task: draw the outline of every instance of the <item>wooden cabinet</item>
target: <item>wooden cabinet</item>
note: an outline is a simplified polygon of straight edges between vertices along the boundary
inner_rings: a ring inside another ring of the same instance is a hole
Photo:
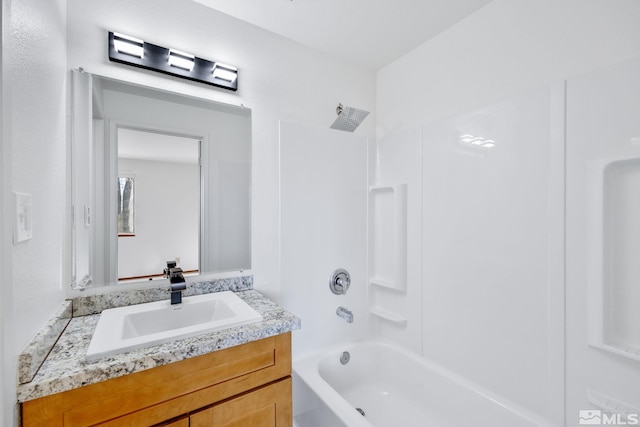
[[[208,427],[212,426],[221,427],[256,427],[291,426],[291,379],[287,378],[259,389],[194,413],[190,415],[190,427]]]
[[[22,403],[22,427],[146,426],[197,427],[230,427],[249,426],[290,427],[292,423],[291,396],[291,334],[287,333],[159,367]]]

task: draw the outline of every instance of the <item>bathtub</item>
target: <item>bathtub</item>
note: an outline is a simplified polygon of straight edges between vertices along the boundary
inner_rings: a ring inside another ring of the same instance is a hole
[[[296,404],[297,391],[313,394],[318,403],[314,405],[305,404],[302,412],[295,408],[296,413],[294,426],[301,427],[339,426],[350,427],[411,427],[466,427],[470,426],[515,427],[552,426],[547,420],[492,393],[410,352],[392,345],[376,342],[364,342],[346,345],[294,362],[294,408]],[[347,363],[342,365],[341,360],[345,351],[349,354]]]

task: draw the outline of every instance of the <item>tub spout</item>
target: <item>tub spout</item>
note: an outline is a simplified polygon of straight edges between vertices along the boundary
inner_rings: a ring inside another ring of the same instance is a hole
[[[347,322],[349,323],[353,323],[353,313],[349,310],[341,306],[337,308],[336,313],[336,314]]]

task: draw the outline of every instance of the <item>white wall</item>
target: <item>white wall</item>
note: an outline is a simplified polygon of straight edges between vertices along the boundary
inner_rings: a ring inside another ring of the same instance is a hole
[[[0,36],[2,40],[0,55],[0,183],[0,268],[11,277],[10,263],[6,260],[12,251],[9,245],[10,227],[7,223],[9,215],[7,211],[9,204],[9,191],[7,187],[10,179],[9,159],[11,151],[9,142],[10,132],[4,124],[7,119],[9,111],[5,97],[4,70],[6,61],[3,53],[5,49],[4,45],[5,35],[4,30],[9,23],[7,18],[8,6],[3,0],[0,11]],[[12,364],[5,363],[9,356],[5,350],[9,348],[5,339],[5,318],[10,307],[12,282],[0,279],[0,291],[5,295],[0,302],[0,384],[3,396],[7,396],[15,382],[8,379],[16,377],[11,372]],[[5,414],[12,406],[11,400],[7,397],[3,397],[0,402],[0,423],[8,424]]]
[[[495,0],[478,11],[378,72],[376,110],[378,139],[397,130],[414,128],[435,119],[473,110],[568,77],[630,58],[640,53],[640,3],[634,0],[570,0],[548,1],[522,0]]]
[[[3,417],[0,424],[7,427],[17,425],[14,417],[17,355],[28,341],[59,306],[64,298],[64,288],[68,276],[66,234],[66,132],[65,103],[66,96],[66,1],[5,1],[3,2],[2,89],[3,108],[2,177],[2,211],[6,214],[2,237],[3,253],[2,264],[3,344]],[[6,222],[12,220],[11,191],[17,191],[32,194],[33,206],[33,239],[12,246],[10,230]]]
[[[546,418],[562,424],[564,388],[563,197],[564,87],[561,83],[484,108],[430,123],[420,128],[388,135],[377,143],[376,184],[407,184],[407,287],[405,292],[384,292],[384,288],[373,287],[369,301],[407,318],[406,327],[379,322],[375,324],[376,337],[395,342]],[[470,143],[472,136],[492,140],[494,145],[486,147]]]
[[[539,90],[478,110],[431,123],[423,129],[423,354],[428,358],[549,419],[561,422],[563,388],[563,265],[562,261],[563,185],[564,88],[562,84],[543,90]],[[476,146],[460,139],[464,134],[496,141],[493,147]]]
[[[640,412],[640,335],[639,328],[638,243],[640,238],[637,226],[640,146],[640,58],[567,81],[567,269],[566,276],[567,300],[567,426],[578,425],[578,411],[582,409],[603,409],[593,398],[593,392],[606,396],[612,405],[621,402],[631,406],[630,410]],[[616,175],[617,180],[608,180]]]
[[[561,270],[564,228],[557,220],[563,204],[558,191],[565,184],[557,169],[563,157],[562,138],[539,137],[538,144],[526,133],[523,138],[507,138],[522,145],[520,151],[504,147],[511,158],[475,159],[472,155],[455,154],[454,139],[473,123],[484,123],[498,132],[502,126],[490,109],[478,109],[506,99],[511,101],[559,83],[564,79],[640,55],[640,3],[633,1],[564,0],[557,2],[539,2],[523,0],[495,0],[482,9],[377,73],[377,134],[381,150],[394,139],[402,141],[401,131],[424,127],[424,289],[424,354],[536,411],[558,423],[563,423],[562,355],[554,350],[562,347],[562,280],[557,277]],[[527,188],[538,187],[533,193],[540,203],[531,205],[532,199],[522,197],[514,187],[518,182],[509,176],[528,179]],[[584,388],[570,398],[572,411],[585,402]],[[520,241],[530,241],[538,254],[530,260],[518,258],[534,248],[521,245]],[[571,382],[585,371],[569,370],[569,392],[576,393]],[[574,310],[569,324],[584,322],[584,314]],[[563,119],[556,104],[548,125]],[[568,294],[568,307],[581,301],[579,294]],[[509,106],[501,115],[521,110],[518,104]],[[574,351],[583,344],[584,337],[578,332]],[[502,245],[513,249],[494,258]],[[490,216],[491,203],[504,207]],[[574,413],[566,412],[568,422],[577,423]],[[527,360],[522,375],[515,364]],[[497,230],[495,218],[502,218],[503,230]],[[601,389],[612,390],[611,383]],[[551,174],[539,174],[544,168]],[[536,163],[540,169],[530,169]],[[626,387],[622,397],[628,396]]]
[[[371,72],[354,68],[295,43],[192,2],[159,1],[93,0],[69,0],[69,50],[68,63],[71,68],[83,67],[90,72],[230,103],[246,105],[252,109],[252,255],[252,266],[256,287],[275,299],[279,298],[279,278],[278,145],[278,121],[282,119],[328,128],[335,118],[335,107],[339,101],[373,112],[375,104],[375,75]],[[106,38],[108,29],[146,39],[153,43],[185,50],[202,57],[237,65],[239,69],[239,91],[234,93],[108,62]],[[376,115],[371,114],[356,132],[362,135],[372,137]]]
[[[367,146],[366,139],[350,133],[283,122],[280,131],[280,153],[281,175],[280,183],[281,233],[282,306],[301,317],[303,327],[294,333],[293,346],[294,358],[319,349],[362,338],[368,330],[369,318],[366,308],[367,283],[366,278],[366,216]],[[334,295],[329,288],[329,277],[337,268],[345,268],[350,274],[352,282],[346,295]],[[338,305],[353,311],[354,323],[349,323],[335,315]]]

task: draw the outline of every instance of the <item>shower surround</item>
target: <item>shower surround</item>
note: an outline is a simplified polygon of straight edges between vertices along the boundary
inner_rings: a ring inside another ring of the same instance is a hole
[[[480,109],[429,123],[421,127],[389,134],[360,154],[349,153],[353,145],[327,130],[293,125],[281,129],[282,275],[286,309],[307,313],[319,330],[305,329],[298,332],[295,356],[300,364],[296,408],[302,427],[309,414],[326,409],[332,395],[342,388],[326,378],[310,360],[332,348],[346,347],[355,342],[380,341],[420,356],[426,365],[435,366],[483,389],[553,426],[579,426],[580,411],[594,410],[633,421],[640,412],[640,339],[637,304],[639,271],[633,259],[637,253],[640,174],[640,100],[640,58],[584,77],[561,81]],[[330,294],[325,282],[330,267],[338,267],[344,255],[367,265],[353,274],[349,301]],[[342,323],[332,314],[337,306],[354,305],[354,324]],[[294,228],[287,222],[293,218],[304,218],[304,227]],[[414,387],[404,391],[418,398],[427,392]],[[343,173],[341,183],[328,184],[337,172]],[[367,163],[367,185],[361,181]],[[452,411],[449,425],[457,425]],[[417,382],[430,382],[428,374]],[[314,310],[304,309],[313,300]],[[305,282],[295,280],[305,273]]]

